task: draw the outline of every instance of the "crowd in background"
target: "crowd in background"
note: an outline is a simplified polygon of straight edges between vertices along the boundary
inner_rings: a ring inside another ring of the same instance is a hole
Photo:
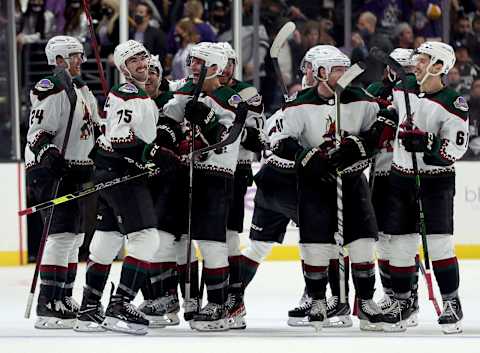
[[[301,60],[307,50],[314,45],[327,44],[335,45],[349,54],[353,62],[363,60],[367,62],[367,70],[360,83],[365,86],[382,78],[383,66],[368,56],[369,49],[376,45],[389,53],[395,47],[415,48],[428,39],[442,39],[442,11],[439,0],[380,0],[352,1],[352,35],[350,43],[344,43],[344,1],[322,0],[260,0],[259,61],[260,92],[263,96],[267,114],[281,107],[282,98],[268,54],[268,49],[277,32],[285,22],[292,20],[297,24],[297,29],[287,45],[282,48],[279,60],[284,79],[291,94],[300,89],[301,75],[299,68]],[[228,41],[232,39],[230,10],[231,0],[129,0],[129,37],[143,43],[152,54],[159,55],[167,78],[178,79],[186,76],[186,57],[191,46],[202,41]],[[450,43],[455,49],[457,62],[446,78],[446,83],[470,100],[471,147],[465,159],[480,159],[480,144],[475,141],[479,137],[480,99],[480,0],[450,0],[451,12]],[[45,43],[52,35],[65,34],[77,37],[86,45],[88,57],[93,58],[87,18],[82,5],[83,0],[16,0],[17,45],[20,50],[33,43]],[[90,10],[97,40],[100,46],[100,55],[106,66],[113,66],[113,51],[119,40],[119,0],[89,0]],[[254,73],[253,46],[254,29],[253,24],[253,0],[243,0],[242,48],[243,52],[243,80],[252,81]],[[22,57],[21,66],[29,65],[28,58]],[[110,76],[108,84],[113,85],[114,78]],[[24,86],[35,83],[23,81]]]

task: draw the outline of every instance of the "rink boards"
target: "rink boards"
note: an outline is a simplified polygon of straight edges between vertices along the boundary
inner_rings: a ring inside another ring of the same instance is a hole
[[[0,265],[17,265],[26,263],[27,254],[26,245],[27,234],[25,218],[17,217],[17,209],[25,207],[24,169],[22,163],[0,163],[0,177],[2,181],[0,188],[0,212],[2,224],[2,235],[0,239]],[[480,162],[458,162],[457,168],[455,207],[455,239],[457,256],[462,259],[480,259],[480,235],[478,231],[480,220],[480,168]],[[294,224],[290,224],[286,234],[284,244],[274,246],[268,260],[299,260],[298,244],[298,229]],[[245,213],[244,232],[241,237],[242,241],[242,246],[246,246],[248,242],[248,234],[254,207],[253,201],[256,189],[255,185],[248,189],[245,202]],[[258,170],[259,164],[254,164],[254,171]]]

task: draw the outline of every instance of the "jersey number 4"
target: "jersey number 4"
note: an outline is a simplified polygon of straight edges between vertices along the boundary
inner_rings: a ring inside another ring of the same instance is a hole
[[[119,115],[119,119],[118,122],[120,125],[121,120],[123,119],[127,124],[131,122],[132,118],[133,111],[128,109],[123,109],[125,110],[121,110],[117,111],[117,115]]]

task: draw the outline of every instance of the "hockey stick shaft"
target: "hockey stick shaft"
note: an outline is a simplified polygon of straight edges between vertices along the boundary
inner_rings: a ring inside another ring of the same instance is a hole
[[[430,262],[428,248],[428,244],[426,234],[426,229],[425,216],[421,192],[421,181],[418,166],[417,157],[415,152],[411,152],[412,166],[414,174],[415,184],[415,199],[417,207],[417,213],[419,228],[424,256],[425,268],[425,272],[422,271],[426,280],[429,298],[432,302],[438,314],[436,301],[433,289],[433,284],[431,274]],[[390,66],[390,68],[398,74],[402,83],[407,118],[410,128],[413,128],[413,119],[408,91],[406,85],[406,74],[404,68],[396,61],[378,48],[372,48],[371,53],[378,58]]]
[[[53,217],[54,207],[50,208],[44,220],[44,224],[40,241],[38,253],[37,253],[35,269],[30,288],[30,292],[27,301],[26,310],[24,316],[26,319],[30,318],[31,310],[34,296],[38,280],[39,272],[48,235]],[[63,69],[57,68],[55,74],[64,85],[70,104],[70,112],[60,153],[63,158],[66,152],[71,131],[76,104],[77,99],[75,91],[73,87],[73,83],[63,67]],[[52,191],[52,198],[56,198],[62,179],[60,178],[55,181]]]
[[[91,39],[92,47],[95,54],[96,61],[99,73],[100,80],[104,97],[106,98],[108,94],[108,88],[106,80],[105,75],[101,61],[95,32],[93,26],[93,21],[89,9],[89,0],[83,0],[82,2],[85,15],[86,15],[87,20]]]
[[[420,269],[424,277],[427,284],[429,296],[429,300],[433,302],[432,303],[438,316],[440,316],[441,312],[441,309],[435,297],[435,296],[429,294],[434,293],[433,291],[431,275],[430,271],[427,272],[422,262],[420,260],[419,265]]]
[[[193,195],[193,180],[194,162],[195,148],[194,144],[195,136],[195,131],[196,127],[195,124],[191,123],[191,137],[190,152],[191,156],[189,166],[189,176],[188,209],[188,222],[187,245],[187,260],[186,267],[185,290],[185,299],[188,300],[190,299],[191,287],[191,262],[192,240],[192,217]],[[191,100],[195,103],[197,102],[201,93],[207,72],[207,69],[205,65],[202,65],[199,76],[198,81],[195,87],[193,96]]]
[[[134,180],[143,176],[155,173],[157,171],[146,171],[139,174],[133,175],[128,175],[121,177],[116,178],[108,181],[99,183],[73,193],[67,194],[45,202],[36,205],[19,211],[18,214],[20,216],[29,215],[69,201],[76,200],[94,193],[111,187],[119,184]]]
[[[346,295],[345,262],[344,240],[343,231],[343,182],[341,174],[337,172],[336,181],[337,203],[337,231],[335,235],[335,240],[338,247],[339,255],[339,268],[340,302],[345,304],[347,301]],[[335,139],[336,149],[340,148],[341,140],[341,95],[344,89],[358,76],[365,70],[363,63],[357,63],[347,70],[338,81],[335,90],[336,117],[335,124]]]
[[[286,102],[289,97],[287,88],[279,65],[278,58],[280,50],[287,41],[291,34],[295,31],[296,27],[292,21],[288,22],[280,29],[275,38],[270,49],[270,55],[276,76],[284,97],[284,102]]]

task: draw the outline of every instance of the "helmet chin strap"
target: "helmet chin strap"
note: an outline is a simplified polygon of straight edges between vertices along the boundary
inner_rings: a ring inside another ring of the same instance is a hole
[[[148,72],[144,81],[137,80],[131,73],[125,65],[124,68],[124,72],[125,70],[128,74],[129,75],[125,75],[125,78],[143,87],[145,87],[145,85],[148,79]]]
[[[335,93],[333,89],[332,89],[328,83],[328,79],[329,78],[325,79],[319,79],[319,82],[324,85],[324,86],[333,96]],[[328,74],[327,76],[328,77]]]
[[[387,77],[389,81],[393,83],[396,82],[397,78],[397,75],[393,72],[392,71],[388,66],[387,68]]]
[[[426,70],[426,74],[425,75],[419,83],[420,86],[422,86],[426,81],[428,77],[432,76],[433,77],[442,75],[441,74],[441,72],[435,73],[430,72],[430,70],[433,66],[435,64],[434,62],[430,62],[427,66]]]

